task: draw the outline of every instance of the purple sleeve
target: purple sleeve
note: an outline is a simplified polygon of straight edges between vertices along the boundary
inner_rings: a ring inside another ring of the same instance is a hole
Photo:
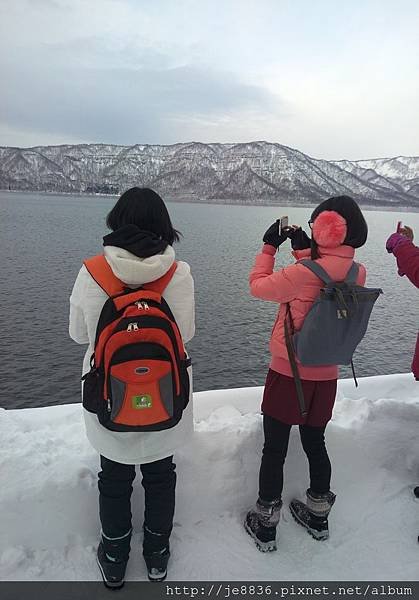
[[[419,288],[419,247],[415,246],[410,240],[395,247],[393,253],[397,260],[398,269],[401,276],[406,275],[411,282],[417,287]]]
[[[412,363],[411,368],[416,380],[419,381],[419,335],[418,333],[415,351]]]

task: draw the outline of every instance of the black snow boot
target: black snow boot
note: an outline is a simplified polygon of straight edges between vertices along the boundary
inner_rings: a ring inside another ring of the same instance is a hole
[[[244,524],[245,529],[249,535],[253,538],[258,549],[262,552],[271,552],[277,550],[276,539],[276,528],[279,522],[282,503],[280,499],[276,499],[272,501],[264,501],[259,498],[254,507],[247,513]]]
[[[130,550],[131,530],[126,535],[118,538],[107,538],[103,532],[97,551],[97,561],[103,578],[104,584],[107,588],[118,589],[124,585],[124,579]]]
[[[167,576],[167,567],[170,555],[170,549],[169,542],[170,532],[153,532],[144,525],[143,556],[147,567],[148,575],[148,579],[151,581],[164,581]]]
[[[170,554],[169,545],[163,549],[144,556],[144,559],[147,567],[148,575],[148,580],[153,581],[160,582],[165,580],[167,576],[167,567]]]
[[[295,520],[301,525],[306,528],[309,533],[317,540],[325,540],[329,538],[328,520],[328,516],[336,498],[335,494],[330,491],[324,494],[319,494],[308,489],[306,493],[308,502],[304,503],[294,498],[290,504],[290,510]]]
[[[415,497],[418,498],[419,498],[419,486],[416,486],[413,491]],[[419,535],[418,537],[418,544],[419,542]]]

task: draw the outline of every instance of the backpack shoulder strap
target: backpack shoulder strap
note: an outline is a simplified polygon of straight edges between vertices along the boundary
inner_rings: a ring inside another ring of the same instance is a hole
[[[354,262],[353,262],[350,268],[344,281],[345,283],[355,285],[358,277],[359,271],[359,267],[358,263]]]
[[[302,260],[298,262],[310,270],[316,275],[327,285],[333,282],[333,281],[327,273],[317,262],[307,259]],[[359,271],[359,266],[357,262],[353,262],[346,276],[344,283],[355,285],[358,277]]]
[[[161,277],[155,281],[143,284],[142,288],[146,290],[152,291],[157,293],[161,295],[164,291],[170,282],[177,268],[177,262],[175,261],[171,266],[169,270]]]
[[[124,291],[125,287],[124,283],[115,276],[111,268],[104,255],[98,255],[84,260],[84,265],[92,277],[108,296],[111,297],[122,294]]]
[[[111,268],[104,255],[98,255],[84,261],[84,265],[92,277],[96,282],[105,292],[109,297],[113,297],[123,294],[126,288],[125,284],[115,276]],[[171,280],[177,268],[177,262],[175,261],[167,272],[161,277],[155,281],[143,284],[141,288],[161,295]]]
[[[333,282],[333,281],[327,273],[319,264],[314,261],[307,259],[302,260],[297,262],[307,268],[311,271],[318,277],[327,285]]]

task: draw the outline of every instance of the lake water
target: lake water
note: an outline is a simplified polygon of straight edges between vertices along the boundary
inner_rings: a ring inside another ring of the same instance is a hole
[[[85,347],[78,346],[68,336],[69,295],[83,259],[101,252],[103,235],[107,233],[104,217],[115,202],[114,198],[0,192],[0,254],[2,258],[0,309],[1,347],[0,406],[6,408],[34,407],[76,402],[80,401],[80,370]],[[248,289],[248,275],[266,229],[279,216],[289,214],[290,223],[306,224],[313,209],[174,203],[167,203],[173,224],[185,236],[175,247],[178,259],[186,260],[191,266],[196,288],[196,336],[188,346],[194,363],[194,390],[263,385],[269,361],[268,343],[277,305],[251,298]],[[357,252],[357,259],[365,263],[368,270],[367,285],[382,287],[385,294],[377,301],[367,335],[355,354],[355,363],[358,376],[409,371],[419,320],[419,292],[408,280],[397,275],[394,257],[386,253],[384,246],[386,238],[395,229],[399,214],[368,210],[365,214],[370,230],[368,243]],[[419,239],[419,214],[403,212],[400,218],[413,227]],[[288,248],[282,246],[276,264],[277,268],[292,261]],[[350,377],[350,369],[343,366],[341,376]]]

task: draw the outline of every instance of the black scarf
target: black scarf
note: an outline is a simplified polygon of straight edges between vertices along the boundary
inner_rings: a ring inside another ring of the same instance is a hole
[[[140,258],[146,258],[163,252],[169,244],[154,233],[141,229],[135,225],[131,224],[124,226],[109,234],[103,237],[103,246],[115,246],[126,250]]]

